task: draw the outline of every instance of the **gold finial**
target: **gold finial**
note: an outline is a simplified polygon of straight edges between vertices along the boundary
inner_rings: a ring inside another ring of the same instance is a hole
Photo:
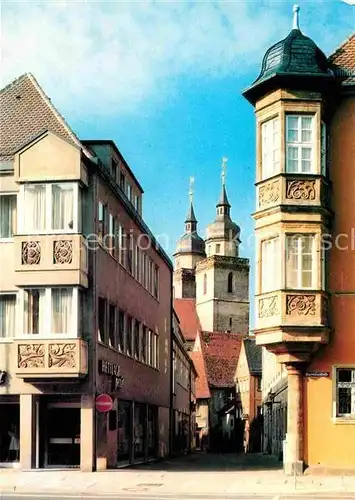
[[[222,183],[223,187],[225,185],[226,173],[228,158],[224,157],[222,159],[222,175],[221,173],[222,179]]]
[[[190,202],[192,205],[193,201],[194,189],[193,190],[194,184],[194,177],[191,176],[189,179],[189,194]]]

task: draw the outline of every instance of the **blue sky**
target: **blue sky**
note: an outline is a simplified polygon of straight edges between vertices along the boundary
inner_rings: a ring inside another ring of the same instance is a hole
[[[3,85],[26,71],[32,72],[79,137],[83,138],[113,139],[145,188],[144,216],[155,233],[168,235],[170,243],[167,252],[173,253],[176,240],[183,231],[183,223],[188,205],[188,176],[195,176],[195,208],[201,235],[215,216],[215,206],[220,190],[220,166],[222,156],[228,156],[227,188],[232,208],[232,217],[241,226],[243,245],[241,256],[253,258],[253,245],[248,243],[254,229],[250,214],[254,211],[255,133],[253,109],[240,94],[258,75],[263,54],[268,47],[288,34],[292,25],[292,1],[124,2],[101,1],[95,2],[4,2],[2,9],[2,75]],[[355,30],[355,8],[341,1],[301,1],[300,25],[303,32],[314,40],[328,55]]]

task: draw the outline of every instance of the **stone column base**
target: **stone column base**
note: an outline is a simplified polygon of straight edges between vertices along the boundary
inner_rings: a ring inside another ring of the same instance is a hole
[[[304,462],[302,461],[298,461],[294,462],[288,462],[284,463],[284,473],[287,475],[293,476],[294,475],[299,476],[303,475],[304,471]]]

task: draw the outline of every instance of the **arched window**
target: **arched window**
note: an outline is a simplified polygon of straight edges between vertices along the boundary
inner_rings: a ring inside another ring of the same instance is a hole
[[[206,294],[207,292],[207,276],[208,275],[204,274],[203,283],[203,294]]]
[[[233,291],[233,274],[231,271],[228,275],[228,293],[232,293]]]

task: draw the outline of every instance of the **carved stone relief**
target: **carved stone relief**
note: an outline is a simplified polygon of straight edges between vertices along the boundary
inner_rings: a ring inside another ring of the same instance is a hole
[[[63,343],[61,344],[57,343],[55,344],[50,344],[49,349],[48,356],[49,354],[48,362],[49,368],[57,367],[58,368],[75,368],[76,364],[76,343]]]
[[[71,240],[57,240],[59,241],[54,241],[53,246],[53,260],[54,264],[68,264],[72,263],[73,251],[73,246]]]
[[[259,207],[262,208],[268,205],[276,203],[280,197],[280,189],[278,181],[274,181],[263,185],[259,189],[259,195],[258,197]]]
[[[316,192],[315,188],[316,180],[287,180],[286,197],[288,199],[299,200],[303,200],[308,201],[315,200],[316,196]]]
[[[39,264],[40,263],[41,255],[41,250],[40,243],[37,241],[30,241],[26,242],[22,242],[22,264],[31,265]]]
[[[286,295],[286,314],[289,315],[295,314],[300,315],[315,315],[316,311],[316,295]]]
[[[44,366],[45,348],[44,344],[18,344],[18,368],[43,368]]]
[[[279,314],[280,313],[279,304],[279,299],[278,295],[273,295],[275,296],[271,296],[259,299],[259,319],[275,316]]]

